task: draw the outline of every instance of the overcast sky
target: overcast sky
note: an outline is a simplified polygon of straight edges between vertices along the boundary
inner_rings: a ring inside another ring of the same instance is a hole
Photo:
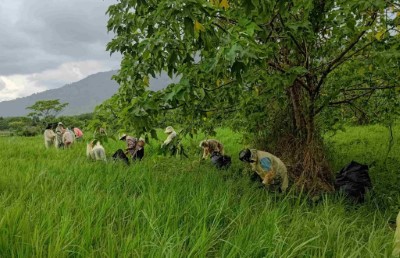
[[[113,35],[107,33],[106,24],[108,18],[105,13],[109,5],[113,4],[117,0],[0,0],[0,101],[13,99],[49,89],[60,87],[68,83],[77,81],[91,74],[103,71],[108,71],[119,67],[120,57],[116,55],[111,56],[105,49]]]

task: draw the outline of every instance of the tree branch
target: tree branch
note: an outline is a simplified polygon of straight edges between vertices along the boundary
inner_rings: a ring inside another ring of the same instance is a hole
[[[272,62],[268,62],[268,65],[273,68],[285,74],[286,72],[285,70],[278,65]],[[297,76],[295,80],[304,88],[310,93],[311,93],[311,89],[301,80],[300,80]]]
[[[333,69],[338,67],[339,66],[334,66],[339,62],[340,62],[349,51],[359,42],[363,35],[367,32],[369,28],[361,31],[351,43],[335,58],[331,61],[330,61],[328,66],[322,74],[321,78],[320,79],[316,88],[316,92],[320,92],[319,91],[327,76]],[[374,12],[372,16],[372,20],[367,23],[366,26],[367,27],[371,26],[375,21],[377,16],[377,12]]]
[[[221,85],[217,87],[212,89],[204,88],[205,91],[210,92],[220,89],[231,84],[238,81],[235,80],[232,80],[227,83]]]
[[[322,111],[323,108],[327,106],[331,106],[345,104],[352,104],[353,101],[370,94],[370,96],[377,90],[384,90],[389,89],[400,88],[400,85],[396,85],[398,86],[393,86],[373,87],[358,88],[346,89],[341,89],[340,91],[344,92],[359,91],[367,91],[359,95],[346,99],[334,102],[330,102],[324,105],[323,105],[317,109],[315,114],[317,114]]]
[[[364,91],[368,90],[372,91],[377,90],[387,89],[400,88],[400,85],[395,85],[397,86],[390,86],[376,87],[378,86],[372,87],[357,88],[345,89],[341,89],[341,91]]]
[[[292,33],[291,33],[287,30],[282,18],[280,14],[279,15],[279,19],[281,23],[283,28],[287,33],[292,40],[295,44],[298,49],[304,56],[305,58],[306,56],[306,54],[304,50],[295,38]]]

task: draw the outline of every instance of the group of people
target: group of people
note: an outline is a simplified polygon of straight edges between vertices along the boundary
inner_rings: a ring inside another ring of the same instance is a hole
[[[284,192],[288,187],[289,183],[287,169],[284,163],[277,157],[270,153],[254,149],[245,149],[239,152],[239,159],[243,162],[250,164],[251,168],[259,177],[263,184],[274,189],[278,189]],[[45,143],[47,149],[53,144],[58,148],[62,147],[67,148],[71,146],[75,140],[82,139],[83,133],[78,127],[72,127],[72,130],[64,126],[62,122],[58,122],[54,133],[52,124],[48,125],[44,133]],[[141,160],[144,156],[145,139],[141,138],[137,138],[124,134],[118,139],[126,143],[126,149],[119,149],[112,155],[113,159],[118,159],[123,161],[128,165],[130,161]],[[202,160],[210,158],[211,162],[219,169],[227,169],[231,164],[231,157],[225,154],[224,147],[222,143],[214,139],[202,140],[199,146],[203,149]],[[87,156],[96,160],[106,160],[104,148],[99,141],[90,141],[87,146]],[[166,140],[162,143],[161,148],[164,148],[171,144],[178,135],[172,126],[168,126],[164,131],[167,136]]]
[[[44,137],[46,149],[53,145],[57,148],[67,148],[71,146],[76,140],[81,140],[83,136],[83,132],[78,128],[76,127],[72,127],[72,129],[65,127],[63,123],[61,122],[60,122],[55,125],[56,124],[48,124],[44,132]],[[55,131],[53,130],[54,128],[55,126]]]
[[[279,190],[283,192],[287,190],[289,183],[287,169],[284,163],[277,157],[270,153],[254,149],[245,149],[239,152],[239,159],[243,162],[250,164],[252,169],[260,178],[263,184],[274,190]],[[221,169],[229,167],[231,163],[231,158],[225,154],[224,147],[222,143],[214,139],[202,140],[199,145],[203,150],[202,159],[206,159],[210,158],[212,163],[218,168]],[[123,160],[127,163],[129,163],[128,155],[133,160],[141,160],[144,155],[145,140],[141,138],[136,138],[123,134],[120,138],[120,140],[125,141],[127,146],[126,150],[119,149],[113,156],[114,158]],[[167,139],[161,144],[162,149],[172,143],[177,134],[172,126],[168,126],[164,131],[167,135]]]
[[[253,172],[255,172],[264,185],[270,189],[284,192],[288,189],[289,182],[287,169],[282,160],[270,153],[255,149],[246,149],[239,151],[239,160],[249,164]],[[59,122],[54,132],[51,124],[47,127],[44,134],[45,138],[45,145],[48,149],[53,142],[57,148],[64,147],[68,147],[73,143],[75,139],[82,139],[84,133],[78,128],[72,126],[72,131]],[[210,158],[212,163],[219,169],[229,168],[231,161],[231,157],[226,155],[223,144],[217,140],[213,139],[208,139],[200,142],[199,147],[203,148],[202,160]],[[132,161],[141,160],[144,156],[145,139],[141,138],[137,138],[124,134],[118,139],[125,142],[127,147],[123,150],[119,148],[114,154],[112,158],[122,160],[128,165],[130,158]],[[106,157],[104,148],[99,141],[90,141],[87,146],[87,156],[95,160],[102,160],[106,161]],[[171,144],[178,135],[172,126],[168,126],[164,131],[167,136],[166,140],[162,143],[161,148],[164,148]],[[394,257],[400,255],[400,227],[397,227],[395,235],[395,247],[393,253]],[[98,133],[106,135],[105,130],[101,128]],[[397,217],[397,224],[400,225],[400,212]]]

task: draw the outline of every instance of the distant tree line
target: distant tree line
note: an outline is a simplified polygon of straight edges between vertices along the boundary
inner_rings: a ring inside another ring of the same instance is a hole
[[[39,121],[30,117],[0,117],[0,132],[7,132],[8,134],[22,136],[34,136],[42,133],[46,125]],[[57,122],[62,121],[65,125],[69,127],[74,126],[83,129],[87,128],[90,120],[92,119],[93,115],[92,113],[83,114],[74,116],[61,116],[53,118],[50,122]]]

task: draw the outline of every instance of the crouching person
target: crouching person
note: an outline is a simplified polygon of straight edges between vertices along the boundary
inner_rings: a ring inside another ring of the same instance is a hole
[[[141,138],[139,139],[123,134],[120,138],[121,141],[125,141],[127,145],[127,147],[124,152],[122,149],[117,150],[113,155],[113,159],[118,159],[124,161],[128,166],[129,162],[128,156],[130,156],[134,162],[136,159],[141,160],[144,156],[144,150],[145,140]]]
[[[175,137],[176,139],[177,134],[172,126],[168,126],[165,130],[165,132],[164,133],[168,135],[166,140],[163,143],[161,147],[162,148],[164,148],[170,144],[174,139]]]
[[[100,141],[97,141],[97,143],[95,145],[93,140],[91,142],[87,144],[87,149],[86,154],[88,158],[98,161],[98,160],[107,161],[104,147],[101,145]]]
[[[75,140],[75,136],[73,132],[71,130],[67,129],[66,129],[63,134],[62,136],[62,140],[64,145],[64,148],[68,148],[71,147]]]
[[[223,144],[218,141],[213,139],[208,139],[210,140],[205,140],[201,141],[199,146],[203,149],[203,154],[202,159],[205,159],[209,157],[211,153],[217,152],[221,154],[222,155],[224,155],[224,148]]]
[[[273,188],[278,187],[284,193],[288,187],[288,178],[287,169],[283,162],[277,157],[270,153],[253,149],[243,149],[239,154],[239,159],[244,162],[250,163],[252,170],[258,174],[261,178],[263,184],[269,188]]]
[[[144,147],[145,143],[143,138],[138,139],[130,136],[128,136],[125,134],[119,139],[126,142],[127,146],[127,147],[125,150],[125,154],[131,156],[131,157],[133,161],[137,159],[142,160],[142,159],[144,156]]]

